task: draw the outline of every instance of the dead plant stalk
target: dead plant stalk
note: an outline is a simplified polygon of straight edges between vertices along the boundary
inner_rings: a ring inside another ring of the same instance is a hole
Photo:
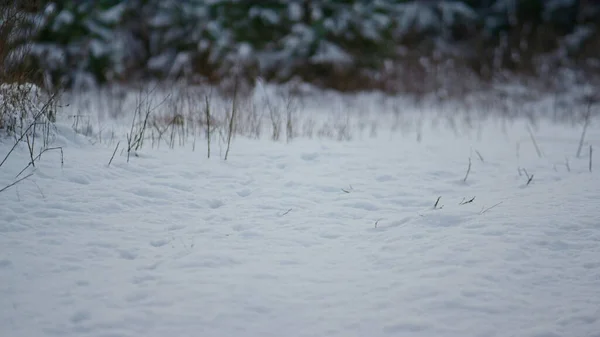
[[[232,101],[231,114],[229,122],[227,138],[227,146],[225,154],[224,160],[227,160],[230,149],[232,137],[233,137],[234,129],[234,123],[236,116],[237,108],[238,84],[238,80],[234,85],[234,89]]]

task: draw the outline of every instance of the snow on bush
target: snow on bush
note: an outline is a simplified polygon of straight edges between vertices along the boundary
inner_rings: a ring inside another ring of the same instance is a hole
[[[28,83],[24,84],[0,84],[0,133],[7,135],[18,137],[26,133],[33,134],[41,129],[36,128],[36,125],[46,125],[55,122],[56,118],[54,106],[49,104],[52,99],[37,86],[33,84]]]
[[[383,70],[387,60],[400,57],[399,46],[425,53],[445,48],[457,41],[474,37],[496,43],[499,35],[509,30],[516,21],[558,24],[568,29],[563,35],[575,29],[578,2],[572,0],[534,1],[497,0],[484,2],[448,1],[423,2],[413,1],[381,0],[365,2],[347,1],[323,1],[277,0],[261,2],[248,2],[228,0],[201,1],[197,0],[133,1],[109,0],[100,2],[57,1],[48,3],[42,11],[28,15],[28,25],[35,28],[35,39],[23,42],[35,54],[29,60],[54,77],[55,83],[63,79],[69,84],[110,81],[114,79],[132,80],[131,74],[167,77],[187,76],[198,74],[207,78],[220,78],[231,75],[231,70],[240,65],[251,75],[260,75],[270,79],[285,80],[299,74],[304,76],[312,66],[318,74],[322,67],[343,67],[357,71]],[[471,48],[463,48],[467,54]]]

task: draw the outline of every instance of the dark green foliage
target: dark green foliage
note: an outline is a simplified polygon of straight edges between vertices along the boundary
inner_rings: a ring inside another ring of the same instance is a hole
[[[252,78],[259,75],[269,80],[284,81],[296,76],[314,82],[327,82],[327,77],[349,78],[383,71],[388,60],[407,62],[417,54],[428,57],[434,54],[457,56],[457,50],[463,54],[459,58],[478,72],[485,68],[494,68],[494,59],[501,55],[502,66],[517,72],[527,68],[535,75],[535,54],[552,52],[560,48],[563,38],[583,24],[594,33],[597,28],[593,13],[598,13],[598,6],[589,3],[583,8],[580,0],[475,0],[453,1],[361,0],[274,0],[270,1],[200,0],[116,0],[82,1],[67,0],[51,2],[46,1],[32,13],[29,23],[36,28],[33,40],[19,42],[33,46],[34,53],[22,62],[34,63],[55,81],[71,84],[82,79],[91,79],[100,83],[113,80],[128,80],[145,76],[162,77],[191,77],[195,74],[216,81],[235,74]],[[593,33],[570,44],[569,53],[575,55],[587,45],[590,38],[598,35]]]

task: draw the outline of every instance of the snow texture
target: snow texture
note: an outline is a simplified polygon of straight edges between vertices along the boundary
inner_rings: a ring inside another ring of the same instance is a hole
[[[47,153],[38,164],[33,177],[0,194],[0,335],[14,337],[67,336],[224,336],[450,336],[600,337],[600,181],[597,169],[589,173],[587,154],[574,159],[581,128],[540,124],[533,132],[544,155],[539,159],[524,125],[516,122],[502,132],[498,122],[492,119],[459,136],[442,126],[423,127],[420,138],[413,131],[386,132],[381,128],[377,136],[343,142],[299,138],[288,144],[236,138],[228,161],[219,159],[218,150],[210,160],[200,148],[146,149],[128,163],[119,151],[110,167],[106,167],[115,145],[92,144],[64,123],[58,123],[55,146],[63,146],[65,159],[62,169],[57,152]],[[29,160],[26,148],[19,148],[0,170],[0,186],[6,186]],[[594,122],[587,131],[585,146],[600,148],[600,131]],[[0,153],[4,155],[12,144],[2,139]],[[464,182],[470,156],[472,169]],[[526,174],[535,176],[528,186]]]

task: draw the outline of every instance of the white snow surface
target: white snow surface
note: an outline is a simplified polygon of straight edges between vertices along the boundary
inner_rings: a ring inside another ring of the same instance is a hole
[[[514,123],[502,133],[498,125],[488,121],[472,132],[458,135],[441,127],[424,128],[419,142],[411,132],[379,132],[377,137],[356,137],[349,142],[298,138],[289,143],[235,138],[228,161],[224,161],[217,147],[209,160],[202,146],[175,148],[145,149],[128,161],[119,151],[108,168],[114,145],[93,144],[59,123],[55,145],[64,147],[64,167],[56,150],[45,154],[31,177],[0,194],[0,336],[20,337],[249,336],[471,336],[600,337],[600,167],[589,173],[587,149],[580,158],[574,158],[582,128],[541,124],[533,133],[544,155],[539,159],[524,124]],[[11,182],[28,161],[27,148],[19,148],[0,169],[0,188]],[[587,132],[584,150],[592,145],[600,149],[600,130],[594,123]],[[12,144],[6,139],[0,143],[0,153],[3,157]],[[535,176],[529,185],[520,167]],[[470,156],[472,169],[464,181]]]

